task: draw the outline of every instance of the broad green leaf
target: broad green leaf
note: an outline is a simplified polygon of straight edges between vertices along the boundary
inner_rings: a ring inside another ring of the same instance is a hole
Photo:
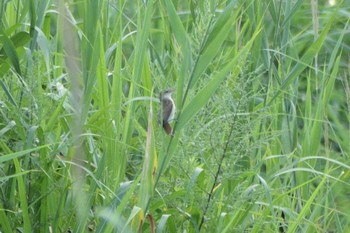
[[[11,160],[27,155],[31,153],[50,146],[49,144],[41,146],[38,147],[25,150],[17,152],[11,153],[4,155],[0,156],[0,163],[3,163],[9,160]]]
[[[156,232],[158,233],[167,232],[165,231],[166,229],[166,224],[169,218],[170,217],[172,216],[168,214],[164,214],[166,215],[162,215],[162,216],[156,229]]]
[[[148,116],[148,121],[147,136],[146,141],[144,161],[142,171],[142,177],[140,185],[139,200],[140,200],[138,205],[144,210],[147,208],[151,197],[152,197],[154,188],[155,181],[155,177],[157,166],[157,157],[155,145],[156,145],[154,133],[153,121],[153,117],[152,102],[150,102],[150,108]]]
[[[10,39],[12,42],[15,48],[18,48],[23,46],[27,44],[30,40],[30,36],[27,32],[21,31],[11,37]],[[2,59],[6,59],[7,57],[6,53],[5,52],[3,47],[0,52],[0,55]]]
[[[316,114],[314,117],[314,121],[311,129],[310,136],[310,143],[309,145],[305,144],[303,144],[303,146],[305,150],[304,155],[317,155],[320,147],[320,143],[322,135],[322,131],[323,119],[327,109],[327,105],[329,104],[330,95],[331,95],[334,87],[334,83],[336,79],[338,72],[339,65],[340,59],[340,55],[335,62],[332,73],[331,72],[330,77],[325,79],[322,90],[322,94],[319,99]]]
[[[193,173],[191,177],[190,181],[187,187],[187,189],[186,189],[188,194],[195,188],[196,183],[198,176],[202,173],[204,169],[203,169],[199,167],[197,167]],[[185,202],[189,202],[189,206],[190,205],[194,204],[192,203],[193,195],[188,195],[187,195],[185,200],[187,201]]]
[[[18,74],[21,76],[21,71],[19,62],[19,58],[15,46],[11,40],[6,34],[4,30],[0,26],[0,40],[3,44],[3,48],[5,53],[9,59],[10,59],[11,63]]]

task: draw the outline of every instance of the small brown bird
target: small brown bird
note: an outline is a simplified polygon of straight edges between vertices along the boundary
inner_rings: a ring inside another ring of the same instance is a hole
[[[174,101],[171,96],[171,94],[175,91],[172,89],[168,89],[160,93],[160,98],[161,106],[158,117],[158,123],[161,124],[167,134],[170,135],[172,132],[172,128],[169,123],[173,120],[174,120],[175,114],[175,109],[176,109]]]

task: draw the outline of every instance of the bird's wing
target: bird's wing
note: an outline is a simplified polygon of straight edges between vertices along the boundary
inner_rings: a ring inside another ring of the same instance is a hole
[[[168,123],[169,117],[172,111],[173,105],[171,100],[167,99],[163,99],[163,104],[162,102],[163,106],[162,105],[163,109],[163,124],[166,123]]]
[[[172,128],[169,123],[163,123],[163,127],[166,133],[169,135],[172,133]]]

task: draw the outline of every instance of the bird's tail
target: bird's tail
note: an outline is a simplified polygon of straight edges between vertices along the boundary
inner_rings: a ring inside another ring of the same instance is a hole
[[[172,128],[169,123],[165,123],[164,121],[163,126],[163,127],[166,133],[169,135],[172,133]]]

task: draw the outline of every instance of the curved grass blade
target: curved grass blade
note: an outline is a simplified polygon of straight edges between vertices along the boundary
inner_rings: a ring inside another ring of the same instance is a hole
[[[16,72],[21,76],[21,71],[19,63],[19,59],[15,46],[11,40],[7,35],[5,31],[0,26],[0,40],[3,44],[3,48],[7,56],[10,60]]]

